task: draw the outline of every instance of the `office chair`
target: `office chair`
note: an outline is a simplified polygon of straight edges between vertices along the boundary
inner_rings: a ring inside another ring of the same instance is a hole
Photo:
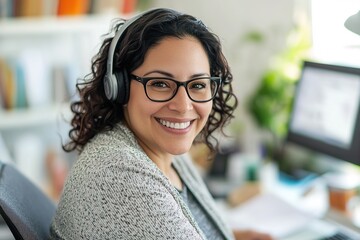
[[[40,240],[49,238],[49,230],[51,221],[55,213],[56,207],[54,203],[37,187],[17,169],[13,166],[11,164],[0,162],[0,213],[15,238],[15,239],[28,240]]]

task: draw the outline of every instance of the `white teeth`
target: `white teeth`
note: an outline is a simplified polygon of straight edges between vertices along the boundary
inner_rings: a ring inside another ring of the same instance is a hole
[[[190,121],[186,122],[179,123],[175,123],[167,121],[160,119],[159,122],[163,125],[169,128],[178,129],[183,129],[187,128],[190,124]]]

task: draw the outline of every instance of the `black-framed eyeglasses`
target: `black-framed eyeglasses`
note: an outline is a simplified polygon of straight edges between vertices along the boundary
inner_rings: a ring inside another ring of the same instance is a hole
[[[170,78],[162,77],[147,77],[143,78],[132,74],[130,74],[131,79],[135,80],[143,84],[145,92],[147,96],[151,101],[158,102],[165,102],[171,100],[176,95],[178,90],[180,86],[184,87],[188,96],[192,101],[197,102],[207,102],[212,100],[215,96],[221,84],[221,77],[197,77],[189,80],[185,82],[180,82],[176,80]]]

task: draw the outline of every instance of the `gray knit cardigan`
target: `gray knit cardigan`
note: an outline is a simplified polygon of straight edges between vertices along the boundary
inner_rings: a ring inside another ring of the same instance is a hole
[[[180,195],[165,176],[143,151],[138,144],[132,132],[122,124],[118,124],[113,130],[96,135],[91,142],[87,144],[72,168],[64,188],[62,196],[59,202],[57,211],[51,226],[51,239],[146,239],[176,239],[191,240],[206,239]],[[221,218],[216,209],[216,205],[206,188],[200,176],[186,155],[176,157],[173,163],[181,178],[222,232],[225,239],[233,239],[232,233]]]

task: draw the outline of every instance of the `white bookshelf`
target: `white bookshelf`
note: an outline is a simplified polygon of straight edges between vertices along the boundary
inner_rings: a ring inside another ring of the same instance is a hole
[[[97,15],[93,16],[85,15],[83,16],[66,17],[46,16],[42,17],[22,18],[9,18],[0,20],[0,38],[7,38],[15,36],[20,37],[25,35],[29,36],[44,35],[52,35],[82,33],[89,33],[99,31],[99,30],[104,32],[109,29],[111,21],[115,18],[121,17],[117,15]]]
[[[72,116],[70,109],[70,103],[65,103],[61,104],[54,104],[50,106],[45,107],[33,108],[29,108],[9,110],[4,110],[0,111],[0,131],[5,130],[7,131],[27,128],[31,128],[56,122],[65,122],[70,120]]]
[[[128,16],[110,15],[85,15],[83,16],[78,16],[60,17],[50,16],[27,18],[14,18],[0,19],[0,59],[5,58],[17,58],[23,51],[32,50],[39,50],[49,58],[49,63],[58,62],[71,65],[74,60],[74,64],[78,64],[80,69],[76,78],[82,78],[86,74],[90,72],[90,62],[91,58],[97,51],[100,46],[102,35],[109,31],[113,19],[118,18],[128,18]],[[19,128],[32,127],[55,121],[64,108],[64,104],[56,103],[49,104],[45,102],[46,107],[31,107],[24,109],[0,110],[0,131]],[[39,88],[44,87],[40,83]],[[73,51],[78,51],[74,55]]]
[[[69,139],[70,122],[73,115],[70,109],[70,101],[77,98],[74,94],[76,81],[85,77],[91,70],[91,59],[98,52],[105,34],[112,28],[114,19],[123,18],[127,19],[131,16],[109,15],[84,15],[86,16],[56,17],[48,16],[32,18],[16,18],[0,19],[0,60],[13,68],[19,66],[25,70],[23,77],[16,76],[15,84],[23,84],[10,96],[26,96],[27,102],[20,101],[13,103],[7,101],[7,105],[21,105],[25,107],[6,109],[0,105],[0,157],[0,161],[14,161],[17,166],[40,184],[46,186],[50,186],[48,163],[51,155],[57,167],[70,165],[76,160],[76,152],[68,153],[63,151],[62,147]],[[47,74],[41,73],[41,69],[47,69]],[[33,68],[37,71],[34,78]],[[25,92],[25,95],[19,95],[19,92]],[[62,74],[72,72],[68,75]]]
[[[36,65],[34,61],[40,55],[45,57],[46,62],[45,66],[49,71],[55,67],[74,66],[76,70],[71,82],[61,88],[63,90],[72,85],[69,93],[71,97],[75,88],[76,79],[82,78],[90,72],[91,59],[100,47],[103,35],[107,33],[112,25],[112,20],[121,16],[109,15],[100,16],[58,17],[18,18],[0,19],[0,60],[6,61],[11,60],[21,60],[25,51],[30,68],[41,69],[43,65]],[[17,156],[27,156],[31,164],[39,166],[40,170],[32,173],[38,177],[46,179],[45,167],[47,153],[55,148],[60,158],[72,161],[72,156],[64,153],[60,146],[67,141],[68,133],[70,126],[69,122],[72,116],[70,109],[70,102],[62,98],[61,90],[58,85],[59,81],[55,80],[52,75],[47,75],[40,81],[26,81],[28,78],[24,77],[24,81],[34,87],[35,91],[40,96],[47,95],[51,96],[38,104],[28,100],[28,107],[5,110],[0,105],[0,135],[9,154],[11,159],[17,163],[22,160]],[[25,142],[33,147],[23,148]]]

